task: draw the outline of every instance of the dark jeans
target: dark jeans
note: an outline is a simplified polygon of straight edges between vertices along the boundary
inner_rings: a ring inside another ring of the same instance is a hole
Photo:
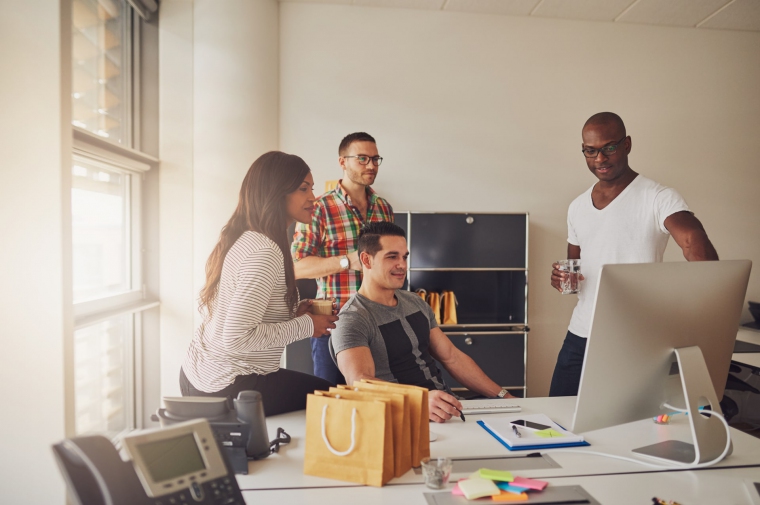
[[[238,392],[246,390],[255,390],[262,394],[265,416],[271,416],[306,409],[306,396],[316,390],[326,390],[335,384],[311,375],[287,369],[280,369],[275,372],[264,375],[254,374],[242,376],[237,376],[231,385],[219,391],[212,393],[207,393],[199,390],[194,387],[181,368],[180,373],[180,385],[182,396],[222,397],[237,398]]]
[[[586,347],[587,339],[578,336],[568,331],[558,356],[551,383],[549,397],[560,396],[576,396],[578,392]]]
[[[313,363],[314,375],[335,384],[345,384],[345,379],[333,360],[329,350],[329,335],[325,335],[319,338],[311,338],[312,358]]]

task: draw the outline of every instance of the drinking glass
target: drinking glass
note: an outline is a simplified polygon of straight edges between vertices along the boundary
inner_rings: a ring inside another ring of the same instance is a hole
[[[452,467],[452,459],[445,457],[441,457],[437,458],[422,458],[421,463],[422,469],[426,486],[432,489],[441,489],[445,487],[449,479]]]
[[[566,272],[569,274],[560,282],[561,292],[563,295],[568,294],[577,294],[580,290],[580,281],[579,279],[581,267],[581,259],[564,259],[556,261],[559,265],[559,271]]]

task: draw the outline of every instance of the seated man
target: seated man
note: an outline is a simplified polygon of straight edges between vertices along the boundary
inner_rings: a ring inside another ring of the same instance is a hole
[[[510,397],[509,393],[487,377],[471,358],[456,348],[438,326],[431,308],[420,296],[401,289],[406,278],[408,253],[404,230],[388,221],[367,224],[361,231],[357,246],[363,274],[361,287],[345,304],[330,338],[330,351],[348,385],[359,379],[377,379],[428,388],[430,420],[441,423],[458,414],[461,404],[452,394],[443,380],[436,359],[458,381],[469,389],[489,398]]]

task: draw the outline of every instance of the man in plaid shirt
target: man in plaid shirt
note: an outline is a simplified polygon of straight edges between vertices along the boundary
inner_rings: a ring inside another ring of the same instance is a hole
[[[382,159],[378,154],[375,139],[367,133],[359,132],[346,136],[341,142],[339,148],[339,162],[344,174],[337,187],[321,196],[315,203],[311,224],[297,224],[292,249],[296,278],[316,278],[318,289],[317,298],[335,298],[339,309],[361,286],[361,268],[356,247],[360,229],[365,223],[381,221],[393,221],[393,210],[389,203],[374,192],[370,187],[374,182]],[[329,334],[319,338],[311,338],[314,374],[335,384],[343,383],[344,379],[331,357],[328,344]]]

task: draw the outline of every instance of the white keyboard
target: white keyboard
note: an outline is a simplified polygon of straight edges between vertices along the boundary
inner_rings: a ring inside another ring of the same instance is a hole
[[[500,413],[521,412],[521,407],[512,403],[515,399],[492,399],[490,400],[465,400],[461,401],[462,407],[462,413],[466,415],[473,414]]]

